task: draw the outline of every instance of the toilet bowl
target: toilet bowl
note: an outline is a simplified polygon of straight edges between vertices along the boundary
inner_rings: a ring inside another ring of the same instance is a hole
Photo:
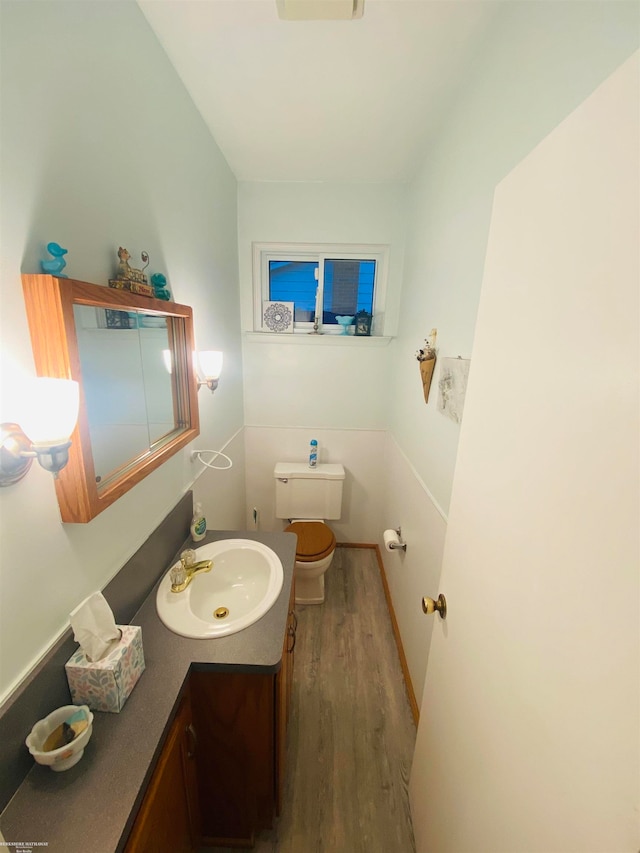
[[[316,467],[310,469],[307,463],[293,462],[277,462],[274,469],[275,487],[275,516],[289,524],[284,530],[297,534],[297,549],[295,565],[295,601],[299,604],[321,604],[324,600],[325,574],[332,561],[336,546],[336,539],[325,520],[341,518],[343,486],[345,478],[345,471],[342,463],[318,463]]]
[[[332,562],[336,546],[335,536],[326,523],[321,519],[308,519],[294,520],[285,528],[286,532],[296,533],[297,539],[295,566],[295,603],[300,604],[318,604],[324,602],[325,574]]]

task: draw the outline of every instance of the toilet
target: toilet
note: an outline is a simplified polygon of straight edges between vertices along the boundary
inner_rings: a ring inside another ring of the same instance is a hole
[[[290,521],[284,531],[296,533],[297,537],[295,572],[295,600],[297,604],[321,604],[324,600],[324,576],[332,561],[336,546],[335,535],[326,523],[327,519],[338,519],[341,515],[342,495],[345,472],[340,463],[321,463],[311,469],[307,463],[278,462],[274,470],[276,495],[275,508],[276,517]]]

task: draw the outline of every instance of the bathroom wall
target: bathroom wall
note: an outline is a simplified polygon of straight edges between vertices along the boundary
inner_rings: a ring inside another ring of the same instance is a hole
[[[275,463],[279,461],[304,461],[308,458],[309,440],[313,437],[319,441],[319,462],[324,463],[341,462],[345,468],[345,477],[341,519],[329,522],[338,542],[373,543],[377,540],[382,520],[381,512],[384,496],[381,486],[385,468],[387,433],[382,430],[351,429],[314,429],[312,434],[309,429],[250,426],[245,428],[246,462],[247,512],[246,525],[253,530],[253,507],[259,512],[258,527],[263,530],[282,530],[285,523],[275,517],[275,482],[273,474]]]
[[[309,437],[327,428],[348,453],[340,431],[356,429],[373,481],[373,514],[356,527],[339,531],[344,541],[382,542],[382,530],[401,524],[408,544],[407,555],[383,551],[383,560],[416,697],[421,700],[432,625],[419,608],[422,595],[437,595],[446,523],[460,427],[436,411],[439,372],[436,368],[429,405],[425,405],[415,353],[433,326],[438,329],[439,356],[471,356],[494,187],[500,179],[636,48],[638,40],[638,6],[629,2],[524,2],[501,4],[457,91],[451,95],[425,152],[424,163],[407,186],[239,183],[238,239],[243,330],[252,328],[251,241],[390,242],[392,250],[389,312],[398,333],[388,346],[340,348],[327,341],[273,342],[244,334],[247,441],[247,508],[260,503],[262,525],[272,524],[272,464],[277,450],[286,448],[294,459],[304,459]],[[383,449],[371,430],[389,430]],[[348,511],[355,520],[358,509],[348,503]]]
[[[426,619],[422,610],[422,597],[427,596],[437,598],[447,526],[446,517],[434,500],[429,490],[406,455],[402,451],[390,431],[387,436],[382,494],[381,520],[374,541],[379,545],[412,685],[418,708],[423,694],[433,623],[433,619]],[[401,527],[402,539],[407,545],[406,551],[396,550],[390,552],[385,549],[380,531],[396,528]]]
[[[245,380],[245,415],[247,426],[266,426],[351,429],[385,429],[388,423],[387,404],[389,389],[388,348],[375,339],[340,342],[336,338],[282,335],[282,341],[245,333],[243,341]],[[390,248],[387,312],[389,333],[395,333],[404,254],[405,187],[393,184],[363,185],[240,182],[238,189],[238,246],[243,330],[253,329],[252,242],[305,242],[389,244]]]
[[[640,353],[640,71],[638,54],[626,62],[531,152],[499,185],[495,196],[474,348],[477,369],[471,376],[457,462],[443,572],[451,614],[446,624],[436,621],[409,788],[417,852],[523,851],[637,851],[639,838],[640,672],[639,477],[640,392],[637,369]],[[609,609],[593,591],[602,589],[615,608]],[[548,327],[543,346],[539,345],[538,327]],[[601,346],[584,345],[589,340],[607,341]],[[548,606],[550,591],[559,606]]]
[[[253,323],[252,242],[306,242],[388,244],[390,249],[387,308],[388,332],[396,333],[404,253],[405,187],[391,184],[269,183],[239,182],[238,234],[244,354],[247,473],[247,525],[253,525],[252,508],[258,507],[260,529],[281,529],[283,523],[275,518],[273,468],[276,461],[305,461],[311,437],[319,441],[321,462],[342,462],[346,470],[342,519],[331,523],[339,542],[374,543],[380,531],[383,494],[380,486],[383,478],[390,385],[388,340],[284,335],[278,341],[252,333]]]
[[[196,477],[193,487],[193,496],[194,504],[200,502],[205,512],[208,529],[231,530],[246,528],[245,518],[247,510],[247,504],[245,492],[245,470],[246,466],[245,435],[244,428],[239,428],[227,442],[214,446],[205,444],[201,437],[192,442],[192,452],[202,451],[202,458],[190,460],[191,475]],[[221,450],[229,459],[206,451]],[[222,388],[221,384],[215,394]],[[204,388],[199,395],[204,394]]]
[[[391,245],[389,279],[391,295],[388,300],[389,335],[396,332],[399,301],[398,289],[402,280],[406,207],[405,187],[400,183],[354,184],[323,182],[273,182],[239,181],[238,186],[238,240],[243,330],[253,329],[253,304],[250,284],[252,277],[252,242],[302,242],[370,244],[377,243]]]
[[[391,347],[394,380],[389,409],[389,425],[397,441],[445,514],[448,510],[460,427],[440,414],[436,409],[437,392],[425,407],[414,354],[432,327],[437,327],[439,356],[471,356],[494,188],[499,180],[638,47],[638,4],[626,2],[523,2],[503,4],[469,66],[461,87],[441,117],[438,132],[430,142],[423,166],[410,185],[407,240],[398,336]],[[440,370],[437,366],[434,381],[436,393]]]
[[[389,347],[391,381],[386,401],[391,447],[383,511],[384,527],[402,525],[408,547],[406,556],[383,552],[385,569],[416,695],[420,702],[432,626],[419,609],[422,595],[438,596],[440,565],[444,532],[439,518],[447,519],[460,427],[437,411],[439,367],[435,371],[429,404],[425,406],[415,353],[432,327],[437,327],[439,356],[472,356],[476,312],[479,298],[494,190],[499,180],[637,48],[640,29],[637,3],[599,2],[522,2],[504,4],[492,21],[485,40],[470,63],[459,91],[451,98],[425,156],[424,165],[409,186],[408,226],[398,334]],[[545,330],[540,328],[540,343],[544,345]]]
[[[345,517],[333,525],[341,542],[381,542],[382,530],[401,524],[408,552],[381,552],[416,698],[421,702],[432,627],[419,606],[423,595],[437,596],[459,427],[436,411],[438,370],[434,378],[430,404],[425,406],[415,353],[432,327],[437,327],[440,356],[471,356],[493,192],[499,180],[638,46],[638,12],[635,3],[521,3],[504,5],[473,61],[459,91],[451,98],[425,155],[425,163],[408,186],[239,183],[238,239],[243,330],[252,329],[251,241],[390,242],[389,318],[398,335],[388,346],[359,346],[355,341],[339,346],[333,341],[284,339],[275,343],[249,334],[244,335],[247,475],[247,526],[252,524],[251,509],[258,506],[260,527],[273,530],[273,463],[281,458],[305,459],[309,437],[319,438],[325,461],[343,461],[355,487],[345,489]]]
[[[198,347],[224,350],[225,370],[216,394],[200,390],[201,434],[193,446],[211,448],[229,447],[235,466],[228,473],[205,471],[195,485],[212,527],[241,527],[244,520],[243,446],[238,436],[243,424],[242,363],[237,267],[236,180],[135,3],[5,2],[1,4],[2,181],[0,251],[2,421],[13,419],[22,379],[35,375],[19,272],[38,272],[45,244],[53,239],[69,249],[67,272],[73,277],[105,284],[113,272],[117,246],[126,245],[136,261],[143,249],[149,252],[152,270],[165,272],[176,300],[193,306]],[[0,490],[0,700],[68,624],[68,613],[87,593],[102,588],[144,541],[203,469],[190,459],[189,448],[172,458],[88,525],[61,525],[52,477],[36,464],[22,483]]]

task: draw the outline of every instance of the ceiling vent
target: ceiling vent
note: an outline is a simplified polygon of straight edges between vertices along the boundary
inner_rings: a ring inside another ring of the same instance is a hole
[[[279,17],[284,20],[301,21],[324,20],[351,20],[363,17],[364,0],[276,0]]]

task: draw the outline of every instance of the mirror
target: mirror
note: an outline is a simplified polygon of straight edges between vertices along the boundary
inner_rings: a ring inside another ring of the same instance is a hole
[[[193,321],[191,308],[89,283],[43,275],[23,275],[23,288],[37,372],[42,375],[77,379],[81,387],[80,414],[71,445],[69,463],[56,478],[56,491],[64,522],[87,522],[198,435],[197,383],[193,363]]]
[[[106,485],[114,472],[161,441],[177,427],[174,421],[172,378],[163,353],[170,353],[166,318],[135,312],[116,312],[85,305],[74,305],[74,316],[96,480],[99,492]],[[128,325],[110,325],[114,320],[116,314],[115,322]]]

